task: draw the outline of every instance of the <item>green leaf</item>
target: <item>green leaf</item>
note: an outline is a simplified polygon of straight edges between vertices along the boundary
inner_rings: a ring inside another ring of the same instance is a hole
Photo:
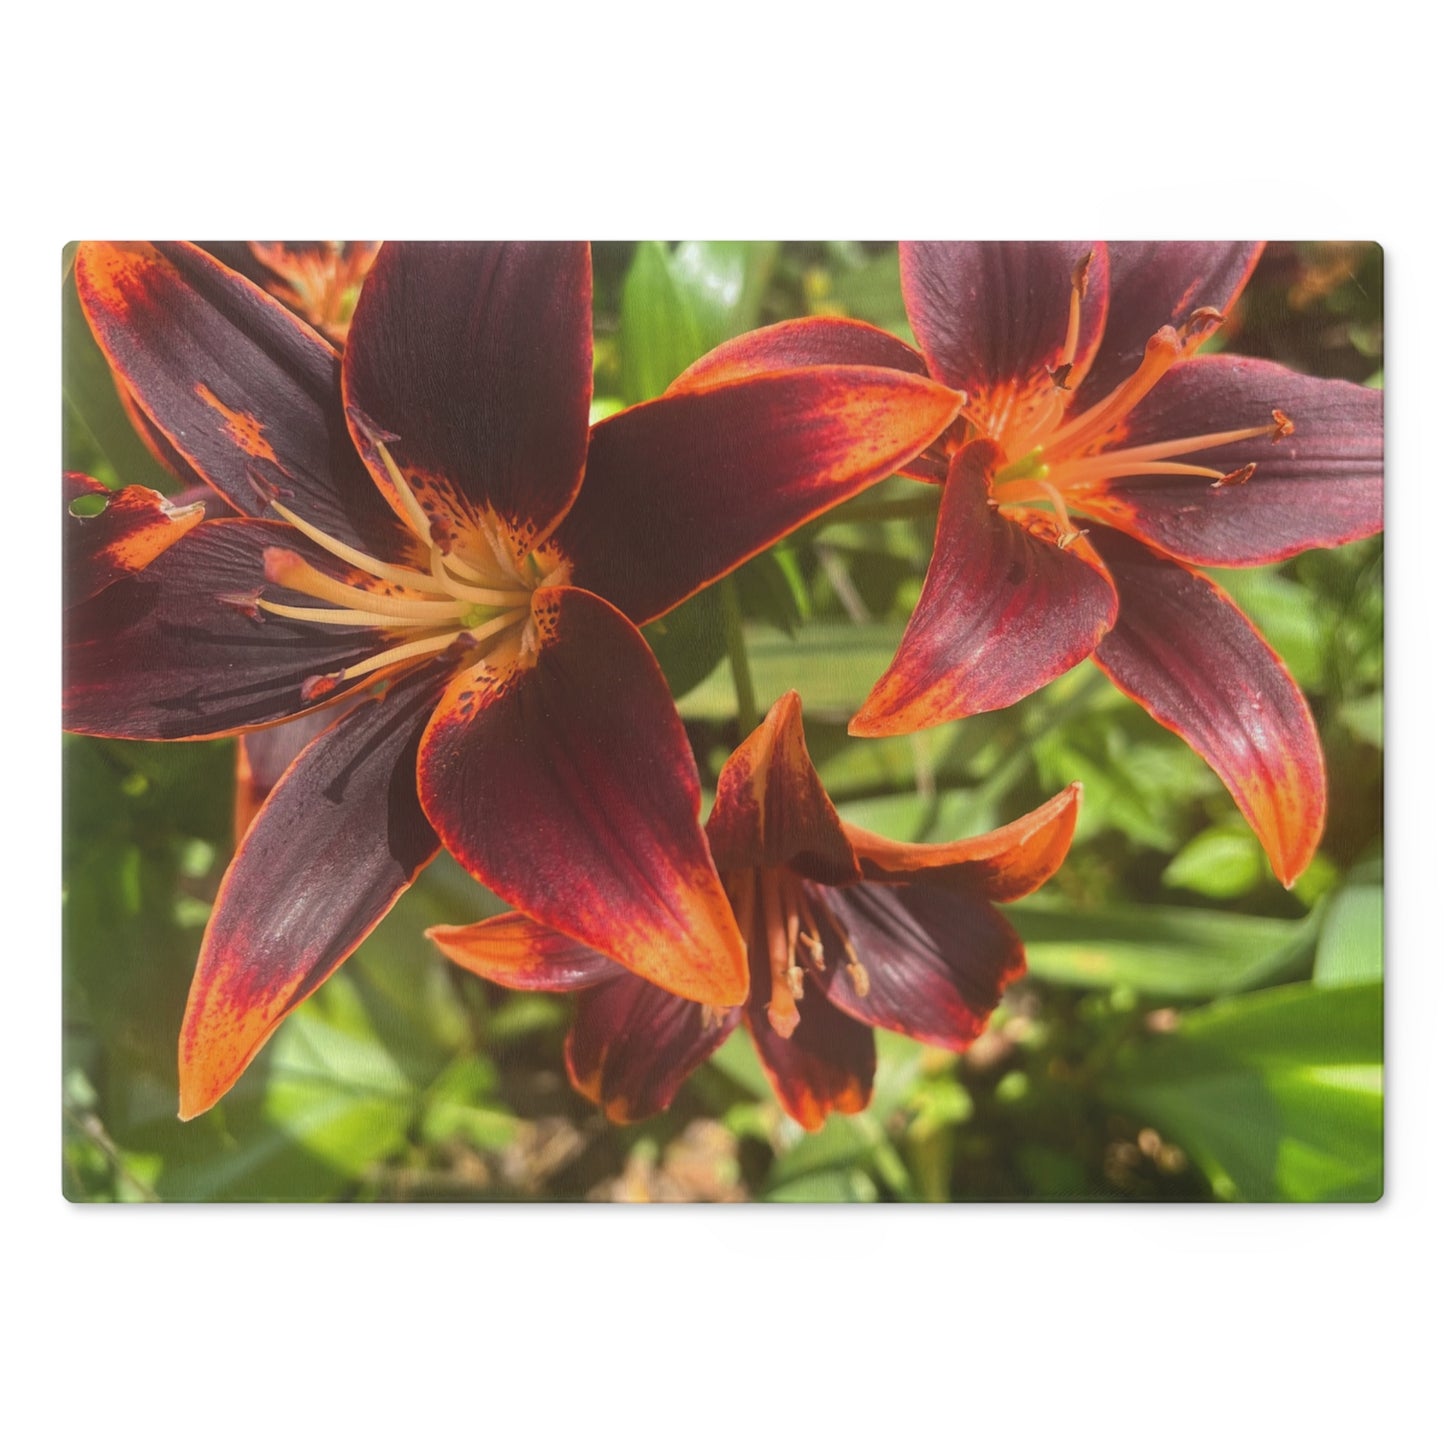
[[[897,247],[890,247],[886,252],[870,256],[854,269],[840,271],[834,274],[824,299],[829,309],[839,309],[851,316],[884,328],[912,344],[913,337],[907,321],[902,298]]]
[[[673,275],[664,246],[656,241],[640,243],[624,284],[620,320],[621,379],[623,395],[630,404],[658,397],[682,370],[704,353],[701,335],[687,295],[679,287]]]
[[[1188,889],[1208,897],[1224,899],[1237,897],[1250,891],[1268,876],[1266,858],[1254,834],[1243,825],[1227,824],[1205,830],[1187,843],[1163,872],[1163,882],[1172,887]]]
[[[1340,705],[1336,713],[1345,726],[1354,737],[1380,750],[1384,749],[1384,691],[1377,690],[1363,696],[1352,699]]]
[[[1226,590],[1263,633],[1301,687],[1306,690],[1318,689],[1325,674],[1325,659],[1329,648],[1328,613],[1322,610],[1308,587],[1281,575],[1275,567],[1211,572],[1213,579]]]
[[[902,632],[902,623],[854,624],[822,621],[803,624],[791,639],[756,624],[744,628],[758,703],[764,707],[791,688],[799,692],[808,711],[843,718],[852,715],[892,659]],[[725,722],[735,715],[735,699],[731,675],[725,661],[678,701],[679,710],[685,718]]]
[[[824,1203],[875,1203],[879,1195],[877,1188],[867,1173],[860,1168],[821,1171],[763,1191],[761,1198],[771,1202]]]
[[[1221,1002],[1186,1015],[1175,1033],[1147,1040],[1121,1056],[1100,1086],[1110,1101],[1153,1125],[1197,1159],[1221,1197],[1257,1200],[1375,1200],[1383,1189],[1383,1003],[1378,985],[1324,989],[1301,983]]]
[[[1328,904],[1321,927],[1314,972],[1315,984],[1330,988],[1380,981],[1383,976],[1384,891],[1380,884],[1372,882],[1350,882]]]
[[[643,633],[662,669],[674,696],[688,695],[703,682],[715,668],[720,668],[730,689],[731,677],[726,664],[727,641],[720,590],[712,587],[686,601],[660,619],[644,626]],[[721,717],[732,717],[733,706],[731,700]]]
[[[722,342],[756,326],[761,301],[779,249],[777,242],[704,242],[690,241],[681,243],[669,258],[669,268],[678,289],[687,299],[696,324],[702,350],[710,350]]]
[[[1051,983],[1102,990],[1125,986],[1159,999],[1205,998],[1243,986],[1265,967],[1289,962],[1313,936],[1314,923],[1311,917],[1294,921],[1195,909],[1134,904],[1096,908],[1083,912],[1044,896],[1009,906],[1005,912],[1026,942],[1029,972]]]

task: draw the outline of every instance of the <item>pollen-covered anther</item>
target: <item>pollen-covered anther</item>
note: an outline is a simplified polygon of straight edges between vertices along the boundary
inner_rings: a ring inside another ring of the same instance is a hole
[[[1073,547],[1085,534],[1085,529],[1069,529],[1060,531],[1056,538],[1056,546],[1061,550],[1067,550]]]
[[[862,998],[867,997],[871,986],[868,974],[861,962],[854,956],[846,966],[846,973],[857,997]]]
[[[1294,435],[1296,428],[1294,423],[1285,412],[1279,409],[1273,409],[1271,414],[1275,427],[1271,440],[1272,444]]]
[[[1257,471],[1257,463],[1251,462],[1240,468],[1220,476],[1211,483],[1211,487],[1217,489],[1242,485],[1248,482]]]

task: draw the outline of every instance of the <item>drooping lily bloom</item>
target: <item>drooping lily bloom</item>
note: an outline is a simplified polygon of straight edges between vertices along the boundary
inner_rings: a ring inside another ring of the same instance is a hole
[[[706,832],[749,955],[750,987],[745,1006],[719,1010],[667,993],[598,953],[515,912],[463,927],[435,927],[428,934],[454,962],[494,982],[520,989],[581,992],[564,1052],[572,1083],[617,1122],[634,1121],[667,1107],[686,1076],[744,1022],[783,1108],[808,1129],[818,1128],[832,1111],[857,1113],[870,1102],[875,1064],[874,1025],[947,1049],[964,1050],[982,1031],[1008,983],[1024,971],[1024,945],[993,903],[1016,900],[1035,890],[1057,870],[1072,839],[1080,790],[1076,783],[1032,813],[985,836],[942,845],[901,845],[841,821],[823,789],[806,750],[799,697],[789,692],[724,765]]]
[[[1255,566],[1373,534],[1383,527],[1382,394],[1347,382],[1306,377],[1264,360],[1195,353],[1238,297],[1263,248],[1243,243],[903,243],[903,299],[922,354],[861,323],[823,319],[782,324],[731,342],[683,374],[675,392],[779,365],[848,360],[915,369],[969,393],[959,421],[908,471],[944,486],[932,564],[898,653],[850,726],[862,737],[900,733],[1012,704],[1090,655],[1117,685],[1198,752],[1222,777],[1286,886],[1308,865],[1324,828],[1325,782],[1318,737],[1305,702],[1280,660],[1231,600],[1198,568]]]
[[[474,875],[510,902],[680,993],[725,1008],[746,994],[745,953],[700,827],[697,770],[663,677],[637,628],[915,453],[957,414],[957,392],[905,373],[849,366],[774,372],[630,409],[591,429],[591,267],[586,245],[398,245],[382,247],[358,304],[344,356],[258,288],[193,246],[83,244],[76,259],[76,285],[99,345],[149,421],[239,515],[200,523],[144,567],[67,613],[66,725],[79,732],[147,739],[214,737],[266,727],[340,701],[354,703],[288,766],[249,830],[217,893],[179,1045],[183,1118],[207,1108],[229,1088],[278,1023],[344,960],[443,843]]]

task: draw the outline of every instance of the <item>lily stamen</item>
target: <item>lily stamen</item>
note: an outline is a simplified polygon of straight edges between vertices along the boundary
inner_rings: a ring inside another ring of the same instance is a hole
[[[793,990],[791,951],[788,942],[788,930],[783,911],[779,879],[763,871],[759,883],[764,908],[765,926],[768,946],[771,992],[766,1011],[771,1027],[783,1038],[790,1038],[800,1022],[796,995]]]
[[[421,639],[383,652],[347,668],[334,673],[316,675],[307,679],[301,689],[303,700],[314,701],[333,690],[342,683],[403,661],[442,651],[452,644],[460,634],[454,631],[448,631],[431,638]]]
[[[1153,335],[1146,345],[1144,355],[1134,373],[1104,399],[1050,436],[1045,448],[1045,459],[1056,458],[1076,451],[1106,433],[1133,409],[1163,377],[1180,357],[1184,349],[1177,332],[1166,325]]]
[[[406,514],[407,520],[418,538],[430,548],[434,545],[430,520],[384,443],[373,435],[371,439]]]
[[[1072,273],[1068,320],[1064,347],[1056,371],[1063,371],[1066,379],[1074,367],[1081,327],[1082,303],[1087,287],[1088,272],[1093,258],[1093,252],[1089,251],[1075,266]]]
[[[381,615],[384,621],[398,619],[410,624],[421,622],[444,622],[461,616],[461,609],[456,601],[427,601],[410,598],[401,598],[348,585],[326,575],[293,552],[282,548],[267,548],[265,555],[265,574],[268,581],[306,595],[343,606],[352,606]]]
[[[510,606],[530,598],[530,590],[517,588],[503,589],[476,587],[455,580],[446,574],[451,561],[438,552],[433,552],[431,567],[434,579],[443,584],[450,595],[474,603],[486,606]]]
[[[392,581],[419,591],[438,592],[438,587],[433,580],[413,570],[384,563],[332,537],[298,515],[273,498],[268,505],[291,525],[329,553],[382,580]],[[444,594],[450,590],[444,587],[440,589]]]

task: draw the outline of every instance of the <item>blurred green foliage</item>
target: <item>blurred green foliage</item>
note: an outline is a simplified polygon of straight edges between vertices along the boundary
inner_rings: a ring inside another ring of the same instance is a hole
[[[429,868],[349,963],[285,1023],[223,1104],[187,1126],[176,1121],[175,1043],[210,901],[232,850],[233,744],[151,745],[69,737],[65,744],[64,1193],[73,1200],[771,1199],[816,1201],[990,1199],[1376,1199],[1383,1188],[1382,1005],[1383,550],[1378,539],[1218,578],[1282,654],[1311,701],[1324,740],[1332,792],[1324,847],[1293,893],[1280,890],[1226,792],[1201,761],[1085,665],[1015,707],[901,739],[848,740],[844,723],[893,655],[930,555],[936,493],[894,478],[797,534],[736,574],[753,681],[762,707],[790,686],[802,693],[813,757],[845,817],[896,837],[935,841],[983,830],[1021,814],[1076,777],[1087,789],[1076,847],[1052,885],[1008,912],[1029,946],[1030,967],[973,1049],[957,1057],[882,1032],[873,1106],[808,1136],[780,1112],[746,1040],[735,1035],[658,1120],[618,1129],[571,1092],[560,1064],[568,1001],[501,991],[447,965],[421,934],[432,923],[469,921],[501,906],[445,856]],[[595,247],[597,416],[658,394],[683,367],[727,336],[786,316],[855,315],[908,337],[892,245],[599,244]],[[1380,383],[1382,270],[1378,247],[1272,245],[1221,344],[1320,374]],[[709,785],[739,735],[718,589],[710,589],[649,628]],[[130,426],[65,279],[65,464],[107,482],[175,487]]]

